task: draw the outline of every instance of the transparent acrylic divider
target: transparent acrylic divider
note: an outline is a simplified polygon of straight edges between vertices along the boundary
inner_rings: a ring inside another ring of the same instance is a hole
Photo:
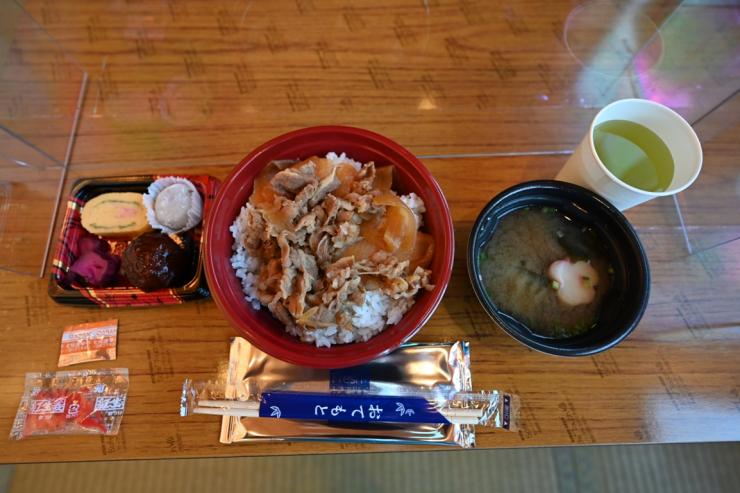
[[[319,2],[228,0],[169,2],[86,2],[84,13],[64,7],[64,2],[29,0],[25,5],[95,75],[82,116],[88,138],[75,147],[75,170],[109,169],[112,164],[167,163],[189,166],[236,164],[252,148],[283,132],[313,125],[339,123],[375,130],[399,142],[421,157],[563,154],[563,162],[583,136],[596,111],[613,100],[634,96],[664,101],[694,123],[713,110],[737,84],[737,2],[732,0],[670,2],[651,0],[563,2],[439,1],[400,0],[383,4],[370,0]],[[36,99],[42,107],[60,109],[53,134],[66,143],[72,127],[75,99],[85,74],[37,26],[22,29],[3,12],[3,24],[14,26],[2,57],[38,69],[51,78],[44,84],[23,88],[36,93],[54,89],[60,97]],[[0,123],[52,157],[46,161],[38,154],[34,162],[64,167],[63,145],[38,140],[14,117]],[[707,225],[704,215],[692,212],[691,190],[680,197],[689,235]],[[34,108],[26,100],[3,95],[4,108]],[[696,191],[717,166],[709,152]],[[39,40],[21,52],[11,39],[30,36]],[[731,199],[729,180],[720,184]],[[499,166],[502,161],[488,160],[486,166]],[[665,95],[689,95],[667,100]],[[23,250],[24,259],[34,256]]]
[[[543,154],[567,154],[578,144],[596,111],[613,100],[639,96],[642,74],[659,65],[665,47],[653,43],[676,3],[654,0],[563,2],[508,2],[501,0],[420,1],[404,0],[382,3],[371,0],[320,2],[229,0],[166,2],[87,2],[84,15],[64,6],[64,2],[28,1],[28,9],[48,26],[91,71],[95,79],[84,112],[85,129],[96,136],[94,144],[77,147],[74,165],[135,162],[143,159],[189,165],[236,163],[252,148],[283,132],[313,125],[340,123],[379,131],[421,156]],[[189,139],[179,138],[178,132],[188,132]],[[69,35],[74,28],[84,32]]]
[[[677,196],[675,202],[686,240],[688,253],[698,253],[740,238],[740,168],[735,164],[736,157],[721,151],[736,143],[740,130],[740,11],[740,3],[732,0],[705,2],[696,0],[683,2],[662,25],[661,34],[664,53],[653,76],[646,76],[639,81],[643,97],[655,100],[672,107],[693,125],[703,145],[704,159],[702,172],[692,187]]]
[[[565,24],[564,37],[567,48],[583,67],[576,84],[585,94],[603,90],[607,96],[601,105],[624,96],[631,88],[633,96],[657,101],[675,110],[694,126],[704,148],[703,168],[699,178],[689,189],[674,198],[680,226],[685,239],[687,253],[696,253],[740,238],[740,169],[727,161],[732,158],[721,152],[723,144],[727,145],[740,130],[740,4],[734,0],[711,2],[692,0],[682,2],[676,7],[655,2],[614,2],[606,0],[590,0],[573,9]]]
[[[52,238],[54,222],[60,202],[60,195],[67,169],[87,79],[87,73],[14,1],[0,2],[0,269],[26,274],[43,276]]]

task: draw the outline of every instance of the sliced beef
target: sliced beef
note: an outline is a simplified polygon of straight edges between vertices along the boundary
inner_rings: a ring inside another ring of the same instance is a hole
[[[330,193],[337,189],[341,183],[336,176],[336,168],[332,168],[331,172],[324,178],[320,181],[313,195],[309,200],[309,207],[314,207],[326,197]]]
[[[341,250],[350,245],[357,242],[360,237],[360,227],[352,222],[343,222],[337,226],[337,233],[332,240],[332,245],[334,249]]]
[[[299,335],[301,330],[334,327],[344,330],[352,330],[352,306],[364,304],[366,290],[378,289],[388,296],[390,303],[389,320],[397,321],[414,302],[413,298],[420,290],[431,289],[430,271],[419,267],[409,273],[409,261],[400,261],[391,253],[380,251],[365,259],[356,261],[354,256],[341,256],[344,249],[360,240],[360,224],[384,213],[385,207],[374,205],[373,200],[379,192],[372,188],[376,176],[374,163],[366,163],[354,176],[342,198],[333,195],[340,185],[335,168],[328,170],[326,162],[317,157],[297,163],[287,162],[274,163],[270,183],[275,192],[273,203],[252,208],[247,215],[247,228],[241,241],[251,256],[259,260],[257,276],[257,298],[288,328]]]
[[[290,167],[278,172],[269,182],[277,194],[284,195],[295,194],[309,184],[316,184],[318,181],[316,175],[316,166],[311,160],[301,165]]]
[[[328,234],[323,234],[317,245],[315,252],[318,260],[322,265],[331,262],[332,258],[332,243]]]

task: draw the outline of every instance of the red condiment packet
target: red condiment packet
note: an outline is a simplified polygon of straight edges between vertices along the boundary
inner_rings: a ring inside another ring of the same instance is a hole
[[[62,367],[80,363],[105,360],[116,360],[116,351],[118,322],[115,318],[111,320],[73,325],[65,328],[62,336],[60,354],[58,365]]]
[[[66,371],[43,373],[26,373],[24,392],[9,436],[17,441],[31,436],[56,434],[61,435],[95,434],[114,435],[118,433],[125,407],[128,390],[128,369],[122,368]]]
[[[40,434],[55,433],[61,431],[65,425],[65,421],[66,391],[55,389],[45,389],[38,392],[30,402],[23,430],[23,434],[29,436],[36,434]]]

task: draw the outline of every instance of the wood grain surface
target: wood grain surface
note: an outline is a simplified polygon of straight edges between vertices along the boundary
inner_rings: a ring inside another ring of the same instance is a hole
[[[522,398],[521,429],[514,434],[478,429],[478,447],[740,440],[740,241],[690,255],[672,198],[657,199],[628,212],[649,254],[653,278],[650,306],[639,328],[617,348],[593,357],[566,359],[536,353],[514,341],[489,320],[475,299],[465,271],[465,246],[472,222],[484,204],[499,191],[523,180],[553,177],[568,156],[548,153],[573,149],[599,106],[615,98],[634,95],[634,82],[624,77],[582,85],[585,70],[562,42],[564,24],[577,2],[510,2],[442,1],[354,2],[307,0],[262,2],[174,2],[30,0],[25,7],[92,74],[64,193],[77,178],[152,173],[202,173],[224,178],[239,159],[261,142],[287,130],[320,123],[352,124],[384,133],[420,155],[445,192],[454,218],[457,250],[452,280],[440,307],[414,341],[470,340],[475,388],[513,390]],[[405,447],[326,443],[287,443],[229,446],[218,444],[219,418],[204,416],[182,418],[176,413],[183,378],[208,378],[227,360],[229,338],[236,335],[210,300],[146,309],[96,309],[55,305],[46,295],[47,280],[0,271],[0,462],[25,462],[384,451]],[[130,395],[119,436],[48,437],[12,442],[7,437],[21,395],[25,372],[56,370],[61,333],[66,324],[119,318],[118,360],[84,367],[128,367],[131,375]],[[736,157],[740,148],[730,114],[724,131],[705,145],[705,170],[690,194],[679,197],[692,241],[740,236]],[[28,207],[29,228],[47,228],[46,216]],[[659,18],[670,11],[671,2],[655,2],[649,15]]]

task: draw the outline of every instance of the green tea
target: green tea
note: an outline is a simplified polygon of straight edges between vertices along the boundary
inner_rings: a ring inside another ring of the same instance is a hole
[[[622,181],[634,187],[651,192],[662,192],[668,188],[673,178],[674,172],[674,163],[670,150],[660,137],[643,125],[625,120],[612,120],[598,124],[594,129],[594,145],[599,158],[609,171]]]

